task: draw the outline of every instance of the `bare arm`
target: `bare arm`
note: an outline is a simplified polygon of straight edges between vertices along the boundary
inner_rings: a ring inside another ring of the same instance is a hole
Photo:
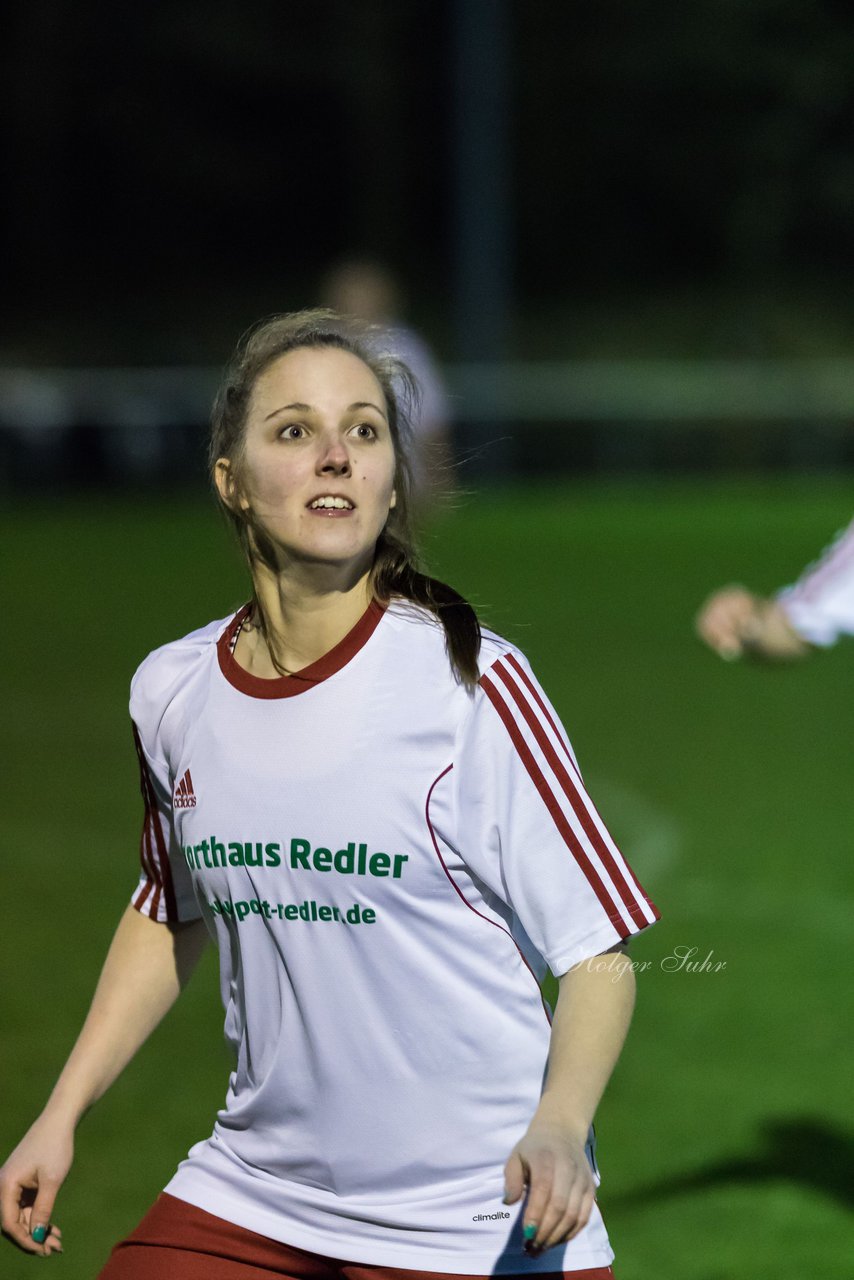
[[[528,1200],[525,1213],[525,1234],[530,1248],[539,1251],[572,1238],[588,1223],[596,1188],[585,1151],[589,1127],[625,1040],[634,1006],[635,990],[634,972],[621,947],[605,954],[601,966],[588,961],[568,971],[559,981],[559,998],[552,1029],[547,1078],[541,1101],[526,1133],[512,1153],[505,1169],[507,1204],[518,1201],[528,1186]]]
[[[5,1234],[27,1252],[45,1255],[60,1250],[61,1232],[49,1225],[56,1195],[72,1163],[74,1131],[85,1112],[103,1095],[172,1006],[195,967],[209,937],[202,921],[173,926],[154,922],[129,906],[121,919],[110,948],[84,1026],[43,1111],[0,1170],[0,1223]]]
[[[793,628],[777,599],[758,596],[738,585],[731,585],[714,593],[704,603],[697,615],[696,630],[702,640],[726,660],[734,660],[746,654],[774,660],[790,660],[806,656],[812,648]]]

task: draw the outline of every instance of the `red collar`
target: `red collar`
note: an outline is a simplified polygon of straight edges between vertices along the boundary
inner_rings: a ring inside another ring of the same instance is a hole
[[[217,651],[220,670],[231,685],[243,693],[260,699],[274,699],[298,695],[322,682],[343,668],[366,643],[382,619],[387,606],[374,600],[348,634],[325,655],[293,675],[265,678],[251,674],[238,664],[232,653],[232,642],[249,613],[251,604],[244,605],[234,616],[217,642]]]

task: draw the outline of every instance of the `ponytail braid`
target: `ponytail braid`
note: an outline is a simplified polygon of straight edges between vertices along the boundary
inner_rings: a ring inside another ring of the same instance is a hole
[[[411,548],[386,529],[378,541],[371,579],[374,596],[384,602],[396,597],[411,601],[433,614],[444,628],[446,649],[451,666],[458,681],[471,691],[476,686],[479,678],[478,659],[481,641],[481,629],[475,610],[456,590],[439,580],[420,571],[414,561]]]

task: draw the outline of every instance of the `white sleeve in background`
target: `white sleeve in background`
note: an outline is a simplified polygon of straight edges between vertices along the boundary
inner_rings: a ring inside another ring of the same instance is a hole
[[[782,590],[777,597],[791,625],[800,636],[811,644],[824,647],[834,644],[842,634],[854,634],[854,522],[840,533],[819,559],[808,567],[795,584]]]
[[[466,725],[453,770],[461,854],[472,871],[511,907],[532,943],[556,975],[654,923],[660,916],[618,850],[586,792],[572,750],[561,724],[521,653],[505,653],[482,675],[472,716]]]

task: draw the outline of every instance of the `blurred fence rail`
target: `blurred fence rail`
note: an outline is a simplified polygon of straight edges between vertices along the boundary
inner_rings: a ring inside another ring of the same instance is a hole
[[[854,466],[854,358],[731,360],[607,359],[448,365],[444,368],[459,452],[473,474],[532,473],[539,468],[587,467],[599,470],[683,466]],[[113,479],[158,476],[176,478],[202,469],[206,424],[221,371],[213,367],[0,368],[0,487],[102,482]]]
[[[444,370],[457,420],[484,422],[660,421],[699,422],[714,420],[854,420],[854,358],[801,359],[729,360],[607,359],[448,365]],[[155,426],[175,421],[206,421],[221,371],[213,367],[0,368],[0,426],[29,432],[84,423],[101,426]]]
[[[517,362],[501,366],[461,365],[448,370],[449,380],[460,405],[460,417],[482,418],[485,409],[492,419],[502,421],[613,421],[684,422],[734,419],[767,420],[854,419],[854,359],[839,358],[787,360],[578,360],[562,362]]]
[[[0,368],[0,426],[27,432],[36,432],[77,425],[146,427],[177,421],[206,421],[220,374],[218,369],[203,367],[177,367],[53,368]]]

